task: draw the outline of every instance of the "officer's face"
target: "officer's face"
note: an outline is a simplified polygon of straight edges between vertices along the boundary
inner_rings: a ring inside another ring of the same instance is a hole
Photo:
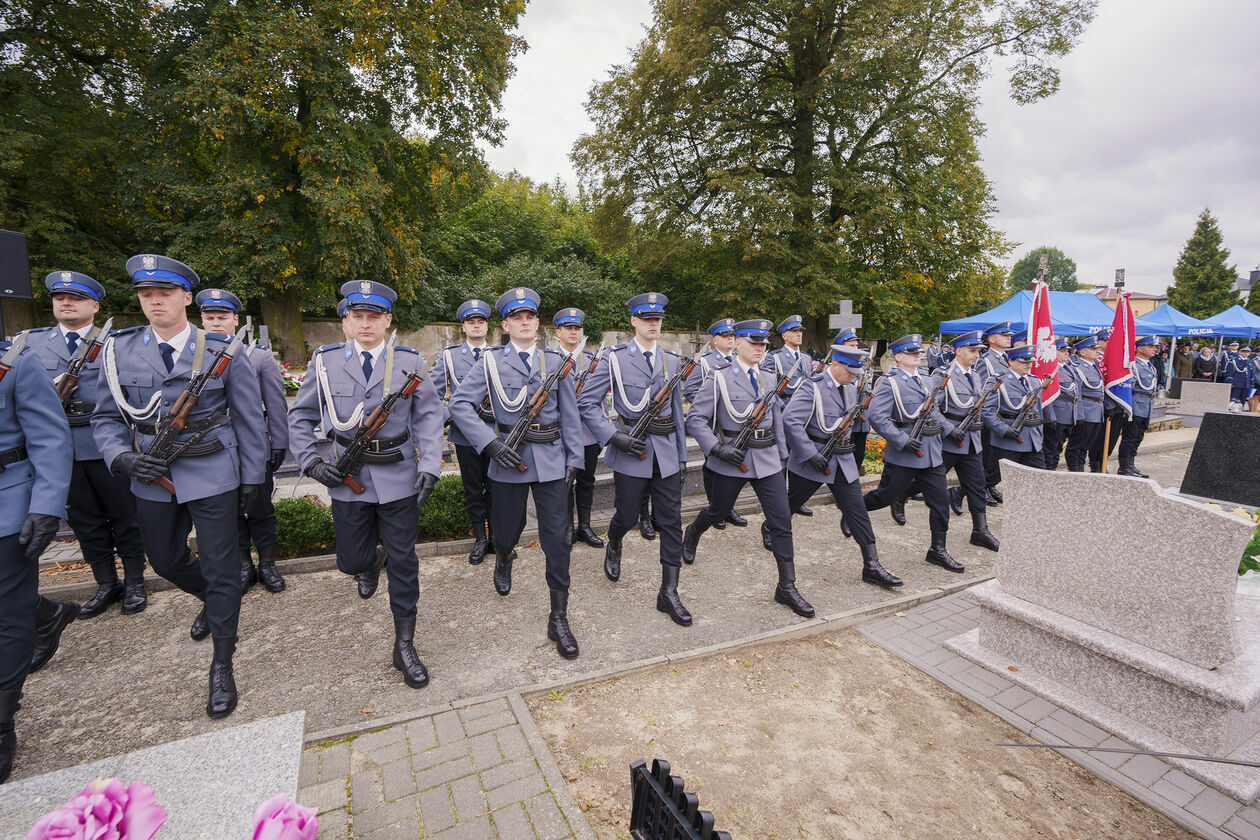
[[[980,354],[980,348],[977,346],[969,346],[965,347],[957,348],[955,358],[957,362],[960,366],[969,368],[977,362]]]
[[[202,328],[208,332],[217,333],[225,335],[234,335],[238,328],[239,318],[235,312],[220,310],[202,310]]]
[[[803,341],[803,329],[798,328],[785,331],[782,335],[786,345],[792,347],[796,348],[800,347]]]
[[[580,342],[583,335],[583,329],[581,325],[573,324],[566,324],[556,328],[556,334],[562,346],[565,350],[570,352],[574,350]]]
[[[912,372],[916,371],[920,365],[921,355],[920,351],[908,352],[894,353],[894,359],[898,366],[905,370]]]
[[[365,349],[371,350],[383,342],[387,331],[392,323],[392,315],[365,309],[348,309],[346,319],[349,325],[351,337],[355,340]]]
[[[652,318],[648,317],[631,316],[631,322],[637,337],[641,342],[653,342],[659,339],[663,319],[659,317]]]
[[[478,316],[474,316],[464,320],[462,324],[462,329],[465,336],[469,339],[475,342],[481,342],[486,338],[488,331],[488,319]]]
[[[1100,353],[1099,348],[1095,347],[1090,347],[1086,348],[1078,349],[1077,353],[1079,357],[1087,362],[1094,362],[1098,357]]]
[[[1010,360],[1011,371],[1020,376],[1028,374],[1031,368],[1031,360]]]
[[[745,365],[754,366],[760,363],[766,352],[767,348],[767,344],[761,343],[754,343],[743,337],[736,338],[735,347],[738,357]]]
[[[1069,358],[1069,351],[1065,348],[1059,348],[1057,351],[1057,362],[1060,364],[1066,364]]]
[[[192,303],[192,293],[181,289],[162,287],[142,287],[138,291],[143,313],[153,327],[160,329],[182,326],[187,320],[186,308]]]
[[[1156,356],[1160,349],[1153,345],[1145,345],[1136,348],[1137,357],[1144,359],[1149,359]]]
[[[831,361],[828,366],[831,374],[836,381],[841,385],[847,385],[855,381],[855,376],[851,370],[840,362],[835,361]]]
[[[60,324],[71,329],[76,329],[91,323],[95,315],[99,310],[99,303],[93,299],[65,293],[51,295],[55,319]]]
[[[998,349],[1006,349],[1011,347],[1011,343],[1012,335],[998,333],[988,336],[988,342],[990,347]]]
[[[713,336],[713,345],[718,352],[729,355],[735,345],[735,336],[732,334],[720,334]]]
[[[519,344],[526,345],[532,343],[536,337],[539,321],[537,314],[528,310],[517,310],[503,320],[502,324],[512,340]]]

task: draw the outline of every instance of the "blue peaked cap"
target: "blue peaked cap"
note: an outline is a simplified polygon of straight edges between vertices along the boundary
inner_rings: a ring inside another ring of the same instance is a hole
[[[133,281],[132,289],[148,287],[169,288],[181,288],[188,292],[199,283],[199,277],[191,268],[179,261],[165,256],[150,254],[138,254],[128,259],[126,263],[126,271]]]
[[[45,285],[51,294],[69,294],[98,301],[105,295],[104,287],[88,275],[79,272],[69,271],[52,271],[45,279]]]
[[[195,303],[201,311],[228,311],[239,313],[243,307],[242,303],[238,297],[228,291],[216,288],[200,291],[195,298]]]

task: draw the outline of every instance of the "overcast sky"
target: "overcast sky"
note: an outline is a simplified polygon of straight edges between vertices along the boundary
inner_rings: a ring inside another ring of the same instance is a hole
[[[1077,262],[1081,282],[1109,284],[1116,268],[1125,267],[1130,291],[1162,292],[1171,281],[1171,270],[1203,207],[1210,207],[1220,223],[1232,261],[1243,275],[1260,265],[1260,56],[1255,41],[1260,29],[1260,0],[1103,0],[1079,47],[1061,63],[1062,87],[1054,97],[1026,107],[1009,100],[1005,78],[996,72],[984,87],[981,115],[989,130],[981,142],[985,170],[995,186],[999,210],[994,222],[1017,246],[1009,263],[1039,244],[1058,246]],[[626,62],[650,19],[650,0],[530,0],[520,31],[529,44],[505,93],[503,115],[509,123],[504,146],[486,151],[490,164],[500,171],[516,170],[537,181],[577,181],[568,155],[576,138],[591,128],[583,107],[588,89],[615,64]]]

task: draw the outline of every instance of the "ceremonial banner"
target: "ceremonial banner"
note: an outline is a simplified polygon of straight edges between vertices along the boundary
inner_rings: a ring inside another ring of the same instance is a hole
[[[1132,418],[1132,376],[1131,367],[1135,354],[1135,331],[1134,318],[1129,301],[1129,292],[1121,295],[1118,301],[1109,339],[1105,352],[1100,362],[1106,392],[1123,408],[1128,416]]]
[[[1051,319],[1048,288],[1042,279],[1037,279],[1034,285],[1034,298],[1028,332],[1030,344],[1034,346],[1034,356],[1030,373],[1043,382],[1048,375],[1053,377],[1049,384],[1042,390],[1041,399],[1043,408],[1056,399],[1060,392],[1060,386],[1054,330]]]

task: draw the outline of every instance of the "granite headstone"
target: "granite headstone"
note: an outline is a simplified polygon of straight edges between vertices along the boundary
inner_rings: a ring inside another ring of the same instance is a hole
[[[1253,506],[1260,506],[1260,415],[1252,413],[1209,412],[1205,414],[1180,489],[1184,494]]]

